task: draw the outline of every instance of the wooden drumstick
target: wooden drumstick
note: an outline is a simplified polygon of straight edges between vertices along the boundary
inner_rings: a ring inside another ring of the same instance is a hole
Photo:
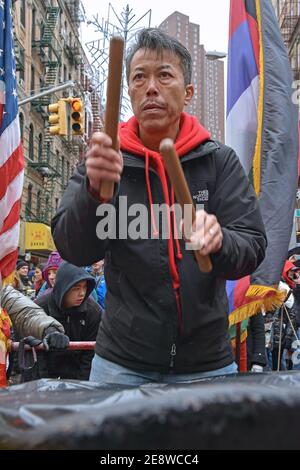
[[[108,81],[107,86],[107,94],[106,103],[104,132],[110,136],[112,140],[112,148],[118,151],[118,130],[119,118],[120,98],[122,75],[123,58],[124,42],[123,38],[115,36],[110,40],[109,59]],[[109,181],[104,180],[101,184],[100,189],[100,199],[110,199],[113,197],[114,189],[114,183]]]
[[[178,157],[172,140],[168,138],[161,141],[160,146],[160,152],[163,158],[167,171],[170,180],[175,192],[176,198],[181,207],[182,213],[184,215],[184,205],[191,205],[192,209],[192,225],[196,218],[196,212],[188,186]],[[201,255],[197,249],[194,253],[196,259],[200,270],[205,273],[210,272],[212,269],[211,261],[209,256]],[[188,226],[186,230],[190,230]]]

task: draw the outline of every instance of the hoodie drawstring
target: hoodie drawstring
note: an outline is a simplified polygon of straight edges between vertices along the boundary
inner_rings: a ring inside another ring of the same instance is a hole
[[[182,260],[183,256],[181,250],[180,243],[178,237],[177,223],[176,219],[175,208],[174,209],[175,203],[175,198],[174,189],[172,186],[171,195],[171,202],[173,209],[172,214],[173,218],[174,236],[177,253],[176,254],[178,260]]]
[[[174,238],[172,232],[170,202],[167,178],[165,169],[161,158],[156,158],[153,154],[154,161],[156,165],[156,170],[160,179],[162,186],[165,201],[168,213],[167,215],[168,219],[168,229],[169,233],[168,244],[169,264],[172,278],[179,318],[179,326],[180,334],[183,334],[183,326],[182,311],[179,290],[180,285],[179,282],[179,275],[175,260],[174,249],[174,241],[175,239],[176,255],[177,259],[181,260],[183,256],[181,251],[176,223],[176,217],[173,210],[173,224]],[[154,234],[159,235],[155,221],[153,206],[153,201],[150,182],[149,167],[150,153],[147,149],[144,149],[145,153],[145,168],[147,189],[151,216],[151,222]],[[175,200],[174,191],[172,187],[171,194],[171,202],[174,207]]]
[[[151,189],[149,171],[149,152],[146,148],[145,151],[145,172],[147,189],[149,202],[150,205],[151,223],[153,230],[153,234],[156,239],[159,235],[158,229],[157,229],[155,217],[153,207],[153,201]]]

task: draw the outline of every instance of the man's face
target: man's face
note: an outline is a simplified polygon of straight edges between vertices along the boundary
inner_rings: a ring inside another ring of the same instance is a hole
[[[87,281],[81,281],[76,284],[65,294],[64,299],[64,304],[65,308],[68,308],[77,307],[81,305],[85,298],[87,290]]]
[[[19,274],[23,276],[27,276],[28,274],[28,266],[24,266],[22,267],[18,270]]]
[[[128,90],[132,105],[134,114],[139,123],[140,128],[145,132],[156,132],[167,137],[170,129],[179,124],[179,120],[185,104],[188,104],[193,95],[193,86],[189,85],[185,86],[183,73],[178,56],[167,50],[163,51],[162,54],[152,50],[139,49],[134,55],[131,62],[129,78],[129,85]]]

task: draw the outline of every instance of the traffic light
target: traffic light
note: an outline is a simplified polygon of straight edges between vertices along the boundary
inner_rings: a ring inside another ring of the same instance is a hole
[[[79,98],[72,98],[71,103],[71,123],[72,135],[83,135],[85,131],[85,117],[83,103],[81,99]]]
[[[67,105],[65,100],[61,99],[57,102],[49,105],[48,108],[49,113],[51,113],[49,117],[49,125],[50,123],[49,131],[51,135],[62,135],[66,136],[68,134],[67,127]]]

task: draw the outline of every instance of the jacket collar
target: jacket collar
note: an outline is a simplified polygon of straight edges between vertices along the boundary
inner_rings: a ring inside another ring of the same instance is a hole
[[[197,147],[186,155],[182,156],[180,160],[183,163],[192,160],[196,158],[201,158],[210,154],[220,149],[219,145],[216,141],[210,140],[202,144]],[[124,151],[121,152],[123,153],[124,165],[126,167],[130,167],[145,168],[145,161],[136,155],[130,154]],[[149,170],[155,172],[155,170],[150,167]]]

